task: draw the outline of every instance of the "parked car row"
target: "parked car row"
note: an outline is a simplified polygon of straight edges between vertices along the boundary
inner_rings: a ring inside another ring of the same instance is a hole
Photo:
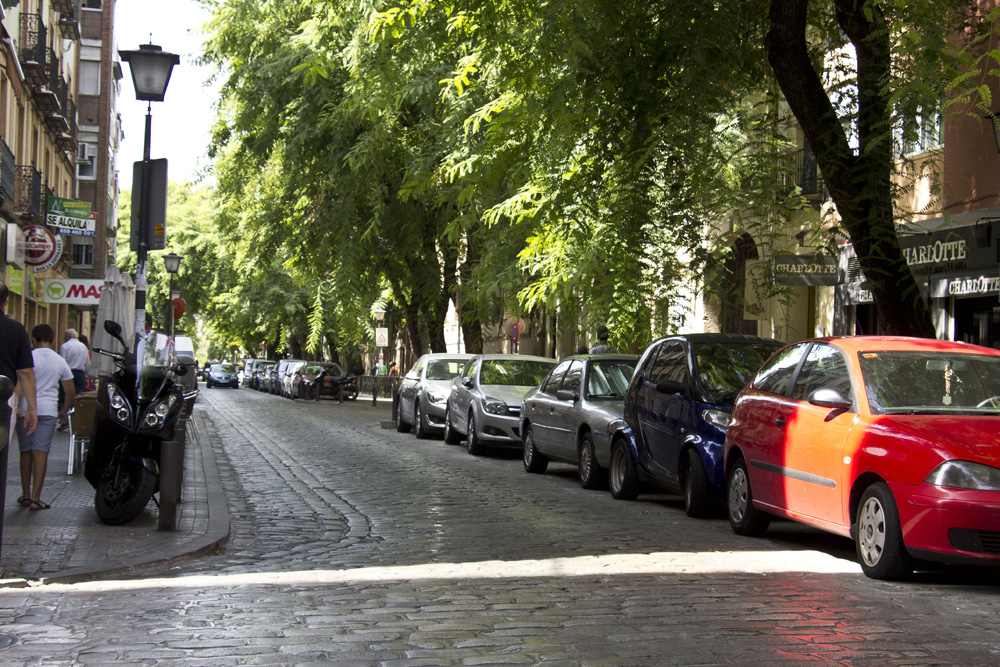
[[[254,389],[292,399],[299,398],[317,400],[322,396],[337,397],[343,392],[343,399],[356,400],[358,393],[357,386],[353,381],[353,377],[346,374],[338,363],[290,359],[272,360],[260,359],[247,363],[245,384]]]
[[[424,354],[404,377],[398,394],[397,431],[414,430],[418,438],[441,432],[446,443],[466,442],[469,453],[479,455],[489,446],[520,446],[526,472],[543,474],[550,460],[577,465],[580,484],[586,488],[608,487],[615,499],[632,499],[648,486],[682,494],[687,515],[706,518],[724,510],[735,532],[746,535],[762,534],[773,518],[791,519],[852,538],[864,573],[875,579],[897,579],[908,575],[919,561],[1000,565],[1000,351],[945,341],[881,337],[825,338],[784,345],[775,340],[727,333],[669,336],[653,342],[641,356],[614,354],[577,355],[560,361],[521,355]]]

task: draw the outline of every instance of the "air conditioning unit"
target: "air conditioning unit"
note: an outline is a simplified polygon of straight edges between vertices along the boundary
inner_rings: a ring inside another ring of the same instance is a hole
[[[81,143],[78,145],[76,161],[78,163],[89,163],[91,158],[90,145],[86,143]]]

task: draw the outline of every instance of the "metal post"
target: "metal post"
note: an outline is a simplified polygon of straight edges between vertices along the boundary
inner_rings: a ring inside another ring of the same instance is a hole
[[[158,529],[163,530],[177,530],[177,506],[181,499],[181,495],[183,480],[183,467],[188,419],[181,417],[176,428],[174,440],[161,443],[161,450],[160,493],[159,506]]]
[[[150,159],[151,129],[151,103],[149,103],[145,123],[145,129],[143,151],[143,176],[141,186],[139,220],[140,228],[138,236],[137,265],[136,271],[134,329],[137,349],[140,341],[145,335],[146,277],[147,259],[150,236],[149,223],[150,190],[151,186]]]

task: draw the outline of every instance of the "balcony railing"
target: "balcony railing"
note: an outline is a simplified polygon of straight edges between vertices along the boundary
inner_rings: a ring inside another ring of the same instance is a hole
[[[59,21],[64,37],[76,41],[80,39],[80,0],[54,0],[55,9],[61,12]]]
[[[24,217],[32,218],[41,223],[42,212],[41,205],[41,173],[31,165],[17,165],[15,169],[15,186],[14,211]]]
[[[20,36],[20,55],[22,70],[29,85],[33,87],[44,86],[47,79],[46,59],[47,53],[46,42],[47,30],[42,17],[40,13],[33,14],[25,13],[21,15]]]
[[[789,190],[797,187],[802,195],[808,197],[825,196],[825,185],[820,176],[817,163],[811,149],[807,147],[789,155],[787,161],[783,161],[783,167],[779,176],[780,185]]]
[[[0,140],[2,144],[2,155],[0,155],[0,196],[4,199],[3,203],[13,207],[16,197],[16,167],[14,154],[5,141]]]
[[[57,134],[69,131],[69,124],[66,117],[68,113],[68,85],[58,71],[54,64],[50,71],[50,75],[49,90],[53,93],[57,103],[55,109],[48,109],[45,121],[50,130]]]
[[[77,148],[77,133],[76,110],[75,102],[71,99],[68,99],[64,117],[68,126],[67,130],[57,134],[57,145],[63,150],[75,156]]]

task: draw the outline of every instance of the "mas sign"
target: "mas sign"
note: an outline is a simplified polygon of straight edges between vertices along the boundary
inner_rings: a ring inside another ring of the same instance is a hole
[[[52,304],[98,305],[104,284],[104,280],[60,279],[46,279],[43,294],[44,302]]]

